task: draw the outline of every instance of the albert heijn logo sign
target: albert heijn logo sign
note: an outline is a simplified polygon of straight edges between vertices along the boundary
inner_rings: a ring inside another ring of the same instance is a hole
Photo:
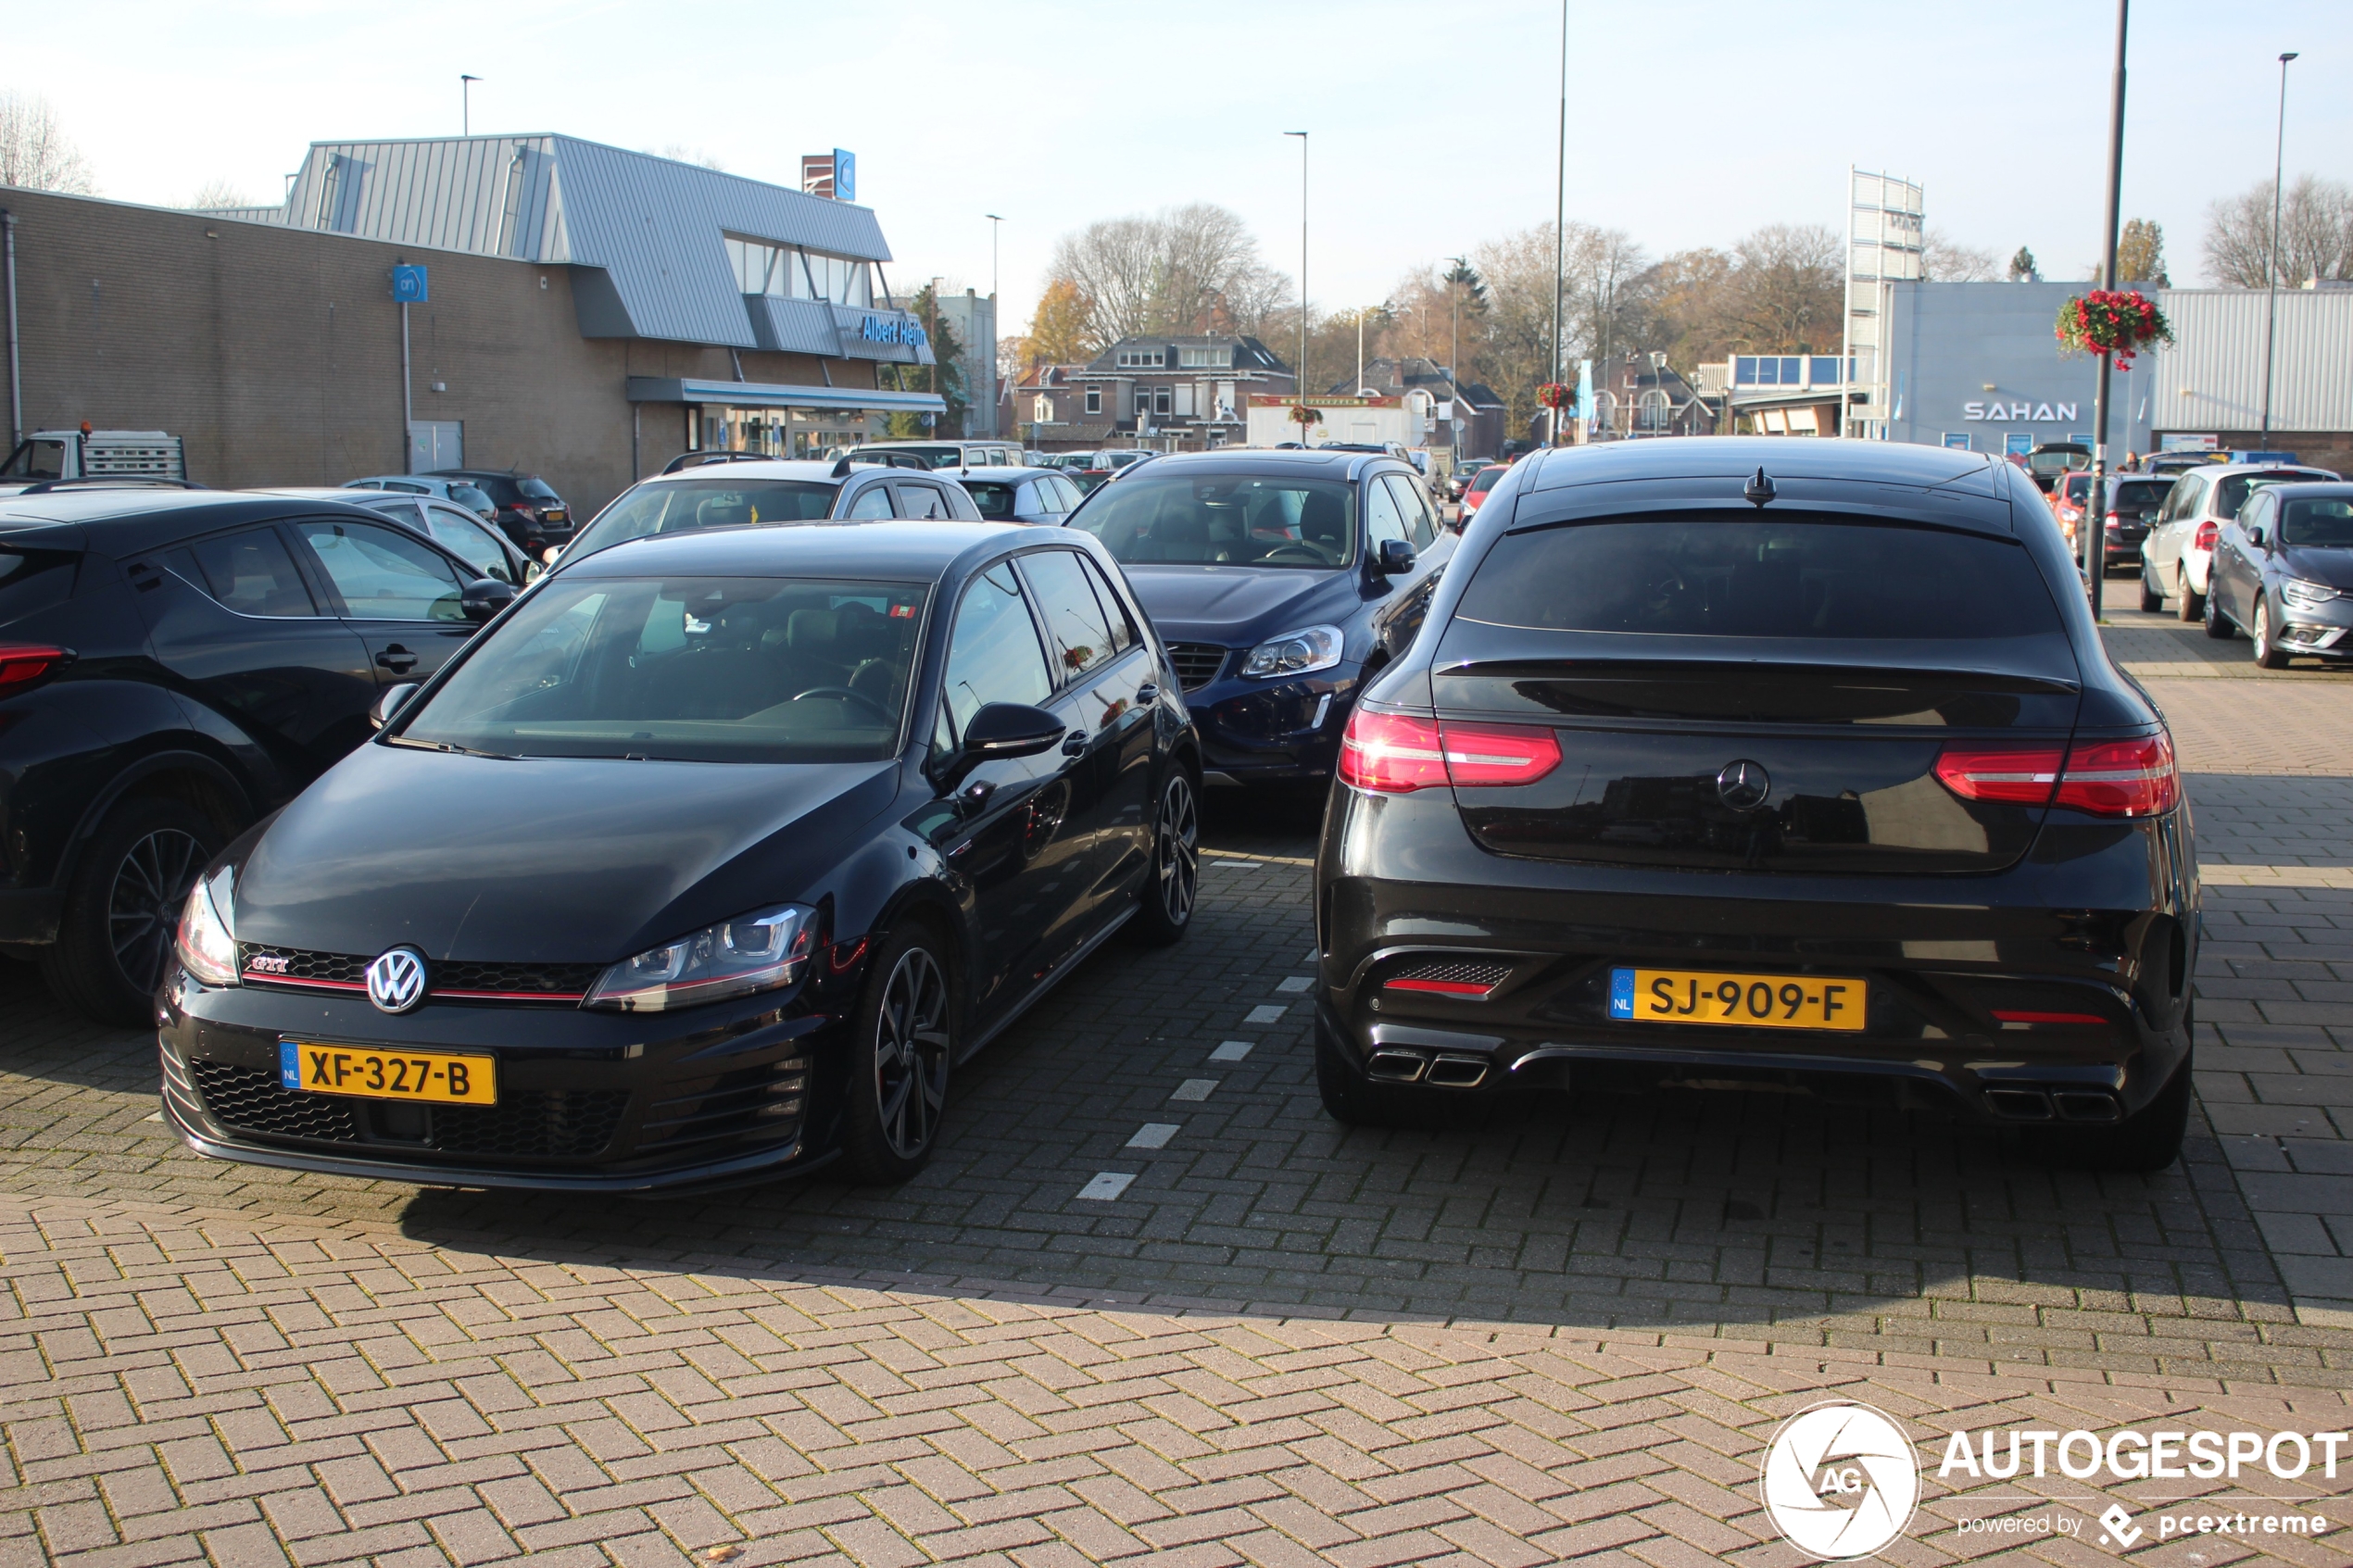
[[[875,344],[923,346],[927,341],[927,334],[916,321],[904,317],[868,315],[863,318],[860,336],[862,341]]]

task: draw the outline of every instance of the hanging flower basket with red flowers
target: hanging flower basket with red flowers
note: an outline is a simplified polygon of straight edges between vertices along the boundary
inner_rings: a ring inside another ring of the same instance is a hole
[[[1575,406],[1575,390],[1559,383],[1546,383],[1537,389],[1537,397],[1540,404],[1548,408],[1566,408]]]
[[[2059,309],[2055,332],[2064,350],[2110,356],[2116,369],[2129,370],[2133,357],[2156,342],[2173,343],[2171,327],[2155,303],[2137,291],[2092,290],[2088,295],[2070,298]]]
[[[1290,411],[1290,421],[1304,427],[1319,424],[1324,421],[1320,411],[1302,403],[1292,407]]]

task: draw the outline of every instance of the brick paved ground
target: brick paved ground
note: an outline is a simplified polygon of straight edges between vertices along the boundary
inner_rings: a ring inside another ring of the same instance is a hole
[[[1953,1427],[2092,1428],[2171,1415],[2173,1425],[2344,1430],[2353,1349],[2353,766],[2302,738],[2353,715],[2342,676],[2146,676],[2181,733],[2208,872],[2197,1134],[2181,1168],[2145,1179],[2050,1171],[1999,1136],[1779,1096],[1692,1092],[1522,1104],[1484,1125],[1422,1134],[1342,1133],[1316,1109],[1303,1037],[1308,821],[1226,821],[1197,932],[1173,952],[1108,951],[963,1074],[942,1158],[897,1192],[812,1182],[683,1202],[580,1204],[345,1182],[194,1160],[154,1121],[152,1045],[70,1021],[19,965],[0,976],[0,1562],[577,1562],[774,1561],[1261,1563],[1794,1562],[1756,1507],[1756,1454],[1781,1416],[1828,1393],[1869,1399],[1937,1442]],[[1956,1493],[1931,1478],[1904,1562],[2023,1550],[2055,1562],[2101,1561],[2098,1529],[2033,1547],[1951,1526],[2021,1509],[2020,1483]],[[2159,1544],[2152,1529],[2133,1555],[2203,1568],[2259,1551],[2306,1563],[2346,1562],[2338,1538]],[[2052,1478],[2032,1486],[2070,1519],[2182,1495]],[[2178,663],[2169,623],[2118,614],[2120,651],[2136,666]],[[2344,1514],[2353,1470],[2264,1489]],[[2185,720],[2206,692],[2229,688],[2209,721]]]

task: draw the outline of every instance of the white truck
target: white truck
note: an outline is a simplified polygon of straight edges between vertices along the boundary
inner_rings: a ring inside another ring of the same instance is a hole
[[[19,442],[0,468],[0,495],[19,494],[32,484],[59,480],[118,478],[183,481],[187,478],[182,439],[162,431],[93,430],[86,421],[79,430],[32,432]]]

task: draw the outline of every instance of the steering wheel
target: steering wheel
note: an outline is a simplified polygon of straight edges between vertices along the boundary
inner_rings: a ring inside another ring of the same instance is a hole
[[[830,697],[844,698],[864,705],[873,711],[887,724],[896,724],[897,716],[875,699],[847,687],[827,685],[809,688],[794,696],[790,700],[795,702],[814,697]]]
[[[1276,547],[1260,558],[1272,564],[1288,557],[1302,564],[1327,566],[1333,564],[1329,557],[1321,546],[1304,543],[1291,543]]]

